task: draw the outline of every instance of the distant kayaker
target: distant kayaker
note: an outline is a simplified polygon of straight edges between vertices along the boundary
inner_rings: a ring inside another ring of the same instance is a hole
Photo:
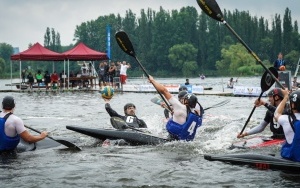
[[[280,88],[274,88],[268,93],[268,97],[270,104],[269,104],[261,99],[260,100],[256,99],[255,103],[256,107],[258,107],[264,105],[267,109],[264,120],[258,125],[246,132],[237,135],[237,138],[241,138],[250,135],[256,134],[261,132],[266,128],[269,123],[270,125],[270,129],[273,134],[270,138],[277,139],[283,139],[285,138],[282,126],[276,121],[274,121],[274,113],[276,109],[276,108],[280,103],[284,97],[282,92]],[[283,113],[288,115],[289,110],[289,106],[287,106],[284,111]]]
[[[31,135],[26,129],[23,122],[20,118],[13,114],[13,113],[15,106],[15,101],[13,97],[11,96],[6,96],[5,98],[4,96],[2,103],[2,107],[3,111],[1,112],[0,113],[0,153],[9,153],[14,152],[16,148],[20,141],[20,138],[27,142],[32,143],[38,142],[46,137],[48,133],[44,131],[39,135],[35,136],[36,135]]]
[[[105,103],[105,108],[108,113],[111,117],[118,117],[124,120],[129,126],[137,128],[147,128],[147,126],[145,122],[141,119],[137,118],[136,113],[135,115],[136,107],[133,103],[127,103],[124,107],[124,111],[125,115],[121,115],[117,113],[117,112],[112,109],[109,103],[109,100],[105,99],[106,105]]]
[[[169,134],[169,140],[181,140],[192,141],[195,136],[197,128],[202,125],[202,116],[200,116],[200,111],[195,109],[198,100],[196,96],[192,94],[187,93],[180,101],[174,96],[162,85],[156,81],[154,79],[152,76],[149,76],[149,82],[152,83],[157,90],[164,95],[165,98],[169,101],[172,106],[173,110],[173,115],[166,124],[166,128]]]
[[[238,79],[237,79],[234,81],[232,77],[231,77],[229,81],[227,83],[227,88],[233,88],[234,84],[234,83],[238,82]]]
[[[300,162],[300,151],[299,153],[300,147],[300,92],[299,90],[292,92],[289,96],[289,90],[287,89],[283,89],[285,90],[282,90],[284,97],[283,99],[277,108],[275,112],[275,119],[282,125],[284,132],[286,140],[286,142],[282,145],[281,152],[281,156],[284,158],[294,161]],[[288,100],[290,100],[290,104],[291,108],[292,111],[290,115],[285,115],[283,114],[285,106]]]

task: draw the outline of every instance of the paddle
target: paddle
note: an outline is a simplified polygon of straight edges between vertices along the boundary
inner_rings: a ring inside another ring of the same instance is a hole
[[[272,73],[262,62],[259,58],[248,46],[240,37],[231,27],[228,23],[224,20],[223,15],[219,7],[219,6],[215,0],[197,0],[197,2],[201,9],[209,16],[214,19],[223,23],[237,38],[248,51],[260,64],[270,75],[283,90],[284,88],[284,87],[279,81]]]
[[[81,151],[81,149],[77,146],[70,142],[65,140],[61,140],[55,139],[52,137],[47,135],[47,137],[59,143],[68,147],[69,148],[75,149],[76,150]],[[31,127],[24,125],[25,127],[31,130],[41,134],[41,131],[39,131]]]
[[[213,108],[222,106],[230,102],[230,99],[227,99],[219,103],[215,104],[210,107],[205,108],[204,110],[205,110]],[[161,105],[162,99],[158,96],[157,96],[153,98],[152,97],[151,102],[152,102],[158,105]]]
[[[262,77],[261,82],[261,90],[262,90],[259,96],[258,100],[260,100],[260,99],[265,91],[266,91],[273,85],[275,81],[269,73],[270,72],[265,71],[265,72]],[[240,135],[242,134],[251,117],[253,113],[256,108],[256,106],[254,106],[251,112],[242,129],[240,133]],[[278,73],[276,69],[274,67],[270,67],[269,70],[271,73],[272,71],[272,75],[276,75],[274,76],[278,77]]]
[[[121,49],[126,53],[131,56],[135,58],[135,59],[138,63],[147,77],[148,78],[149,78],[149,74],[148,74],[143,66],[137,58],[132,44],[126,32],[122,31],[118,31],[115,35],[116,40]],[[170,111],[171,111],[171,108],[169,104],[165,98],[163,96],[157,89],[154,85],[153,85],[160,96],[164,101]]]

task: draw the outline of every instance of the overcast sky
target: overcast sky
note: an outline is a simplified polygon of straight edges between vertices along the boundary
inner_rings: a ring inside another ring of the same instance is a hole
[[[201,11],[197,4],[196,0],[105,0],[19,0],[0,0],[0,43],[4,42],[10,44],[14,47],[19,47],[21,52],[26,50],[29,43],[35,44],[37,41],[43,45],[45,31],[47,27],[54,28],[56,32],[60,33],[62,45],[74,44],[73,37],[76,26],[84,22],[97,19],[97,17],[110,14],[110,13],[119,14],[124,17],[126,10],[130,9],[139,17],[141,9],[151,8],[157,11],[161,5],[166,10],[179,9],[185,6],[195,6],[199,12]],[[272,19],[276,13],[283,17],[285,9],[288,7],[291,11],[293,21],[300,21],[300,0],[217,0],[221,9],[232,10],[238,9],[240,11],[248,9],[251,15],[262,16],[268,19]]]

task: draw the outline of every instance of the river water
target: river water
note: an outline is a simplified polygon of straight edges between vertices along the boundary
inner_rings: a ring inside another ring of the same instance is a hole
[[[112,146],[102,147],[99,140],[66,129],[67,124],[91,128],[111,128],[109,117],[104,108],[104,102],[97,91],[88,92],[60,92],[54,93],[36,92],[32,93],[22,92],[0,92],[0,99],[7,95],[15,96],[16,104],[15,114],[22,118],[25,124],[40,130],[50,131],[52,136],[58,136],[70,140],[83,149],[78,152],[67,150],[64,146],[20,153],[15,158],[0,161],[0,179],[1,187],[300,187],[300,177],[292,177],[280,171],[262,170],[255,169],[245,166],[235,166],[219,162],[208,161],[203,158],[203,154],[217,154],[247,152],[260,153],[273,153],[278,154],[281,148],[275,147],[264,149],[240,150],[236,149],[232,150],[227,149],[233,141],[237,141],[236,136],[243,126],[252,109],[255,98],[247,97],[229,97],[210,95],[198,95],[199,100],[205,108],[228,99],[232,100],[227,105],[206,110],[203,125],[199,128],[194,142],[173,142],[157,146]],[[131,102],[136,104],[138,117],[143,118],[154,135],[165,136],[163,118],[163,109],[149,101],[158,94],[130,93],[116,93],[110,103],[117,112],[122,113],[124,104]],[[207,78],[203,80],[192,78],[189,83],[196,83],[211,87],[218,92],[223,89],[222,84],[230,78]],[[256,126],[264,118],[265,110],[262,106],[256,109],[246,129]],[[259,86],[260,80],[259,76],[250,78],[239,78],[239,85]],[[184,83],[185,79],[159,79],[164,83]],[[11,80],[0,80],[0,90],[6,89],[5,84]],[[142,79],[131,79],[129,83],[140,83]],[[269,130],[265,130],[263,135],[270,135]]]

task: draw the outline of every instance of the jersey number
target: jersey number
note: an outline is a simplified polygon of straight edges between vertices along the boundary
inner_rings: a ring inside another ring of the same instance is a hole
[[[193,134],[196,127],[196,122],[193,121],[191,125],[190,126],[187,131],[188,131],[190,136],[191,135]]]
[[[127,116],[126,121],[126,123],[132,123],[134,121],[134,117],[132,116]]]

